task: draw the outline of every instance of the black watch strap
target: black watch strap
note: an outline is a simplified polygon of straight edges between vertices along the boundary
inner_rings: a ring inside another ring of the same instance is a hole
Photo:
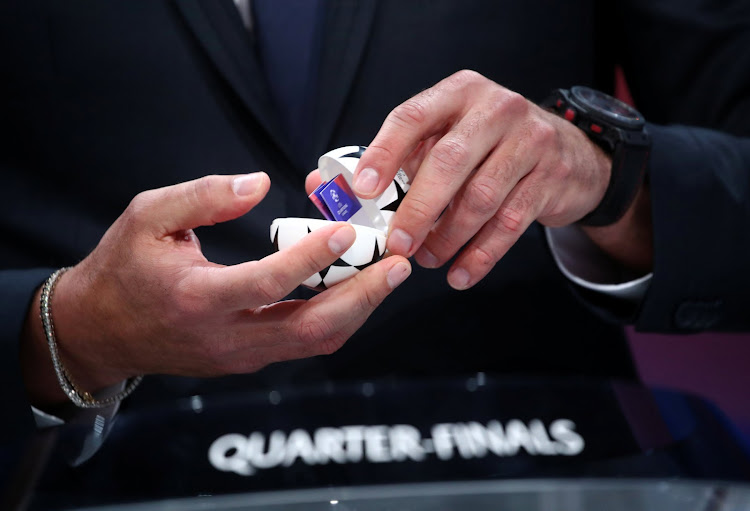
[[[608,122],[601,112],[590,110],[575,101],[566,89],[557,89],[541,104],[574,124],[586,133],[590,139],[605,150],[612,157],[612,164],[610,180],[602,200],[596,208],[578,221],[579,225],[594,226],[605,226],[619,221],[632,203],[643,181],[650,148],[650,139],[645,124],[637,129],[628,129]]]
[[[611,155],[612,163],[610,180],[602,200],[597,207],[578,221],[579,225],[594,226],[603,226],[610,225],[620,220],[631,205],[645,177],[645,169],[649,151],[648,147],[625,147],[619,144]]]

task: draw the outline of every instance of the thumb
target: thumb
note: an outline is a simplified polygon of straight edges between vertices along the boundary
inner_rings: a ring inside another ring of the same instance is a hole
[[[246,213],[261,201],[270,188],[270,179],[263,171],[244,175],[216,175],[206,176],[199,179],[141,193],[133,202],[140,211],[140,218],[144,218],[161,235],[232,220]]]

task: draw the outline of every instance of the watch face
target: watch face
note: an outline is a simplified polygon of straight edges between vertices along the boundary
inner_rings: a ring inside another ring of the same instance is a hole
[[[591,114],[597,114],[612,123],[625,128],[639,128],[644,124],[644,120],[639,112],[630,106],[623,102],[599,91],[587,87],[579,86],[571,88],[571,93],[575,100],[592,111]]]

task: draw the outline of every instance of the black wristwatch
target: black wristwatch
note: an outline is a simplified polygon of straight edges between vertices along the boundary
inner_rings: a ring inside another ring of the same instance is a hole
[[[557,89],[540,105],[552,110],[581,129],[612,158],[612,165],[610,182],[601,203],[591,212],[578,221],[579,225],[602,226],[611,224],[619,220],[631,204],[643,180],[650,149],[650,138],[643,118],[637,110],[623,102],[604,93],[587,87],[576,86],[569,89]]]

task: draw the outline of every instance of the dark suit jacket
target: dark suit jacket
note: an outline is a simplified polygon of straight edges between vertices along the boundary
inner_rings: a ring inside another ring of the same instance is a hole
[[[253,45],[230,1],[4,1],[0,9],[1,72],[0,89],[0,246],[0,340],[5,410],[12,416],[29,418],[17,366],[17,336],[34,290],[54,268],[75,263],[92,249],[106,229],[138,192],[215,173],[238,173],[265,169],[272,177],[272,189],[263,203],[243,218],[198,232],[208,259],[227,264],[263,257],[272,250],[267,230],[274,217],[318,216],[303,194],[304,175],[316,166],[316,156],[341,145],[368,144],[391,108],[460,68],[471,68],[537,102],[555,87],[582,84],[612,92],[614,65],[623,65],[638,108],[655,124],[682,123],[719,130],[651,125],[654,144],[650,167],[655,233],[655,265],[652,286],[633,318],[639,328],[657,331],[747,328],[749,314],[750,142],[732,135],[750,135],[750,23],[747,2],[723,2],[709,10],[697,1],[635,0],[624,2],[529,0],[523,2],[430,0],[328,1],[310,150],[303,155],[285,141]],[[190,393],[228,386],[252,388],[332,378],[444,375],[477,371],[636,378],[621,326],[578,297],[553,263],[540,227],[534,224],[486,279],[470,291],[454,292],[445,284],[445,270],[416,270],[340,351],[332,356],[274,365],[252,376],[206,381],[148,379],[128,403],[133,406],[163,392]],[[15,435],[29,423],[0,420],[3,437]],[[612,312],[620,305],[597,302],[597,307]]]

